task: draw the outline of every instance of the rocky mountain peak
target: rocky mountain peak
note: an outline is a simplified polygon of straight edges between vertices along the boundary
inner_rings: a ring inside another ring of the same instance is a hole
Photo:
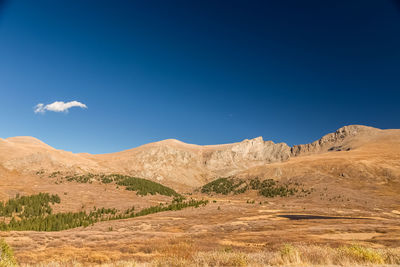
[[[359,125],[349,125],[340,128],[334,132],[326,135],[312,143],[308,144],[300,145],[296,145],[291,148],[291,155],[294,156],[317,153],[332,151],[350,150],[354,148],[353,144],[348,143],[353,137],[359,137],[367,135],[370,136],[376,133],[379,129],[371,127]]]

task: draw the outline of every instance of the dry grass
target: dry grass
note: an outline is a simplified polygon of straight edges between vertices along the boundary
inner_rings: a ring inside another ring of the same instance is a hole
[[[215,266],[236,266],[238,267],[247,266],[251,267],[272,266],[365,266],[400,265],[400,249],[374,249],[359,245],[351,245],[334,248],[326,246],[300,245],[295,246],[290,244],[285,244],[278,250],[254,252],[244,252],[227,249],[197,252],[193,244],[189,241],[170,240],[168,243],[158,244],[157,253],[148,261],[115,261],[103,262],[103,258],[99,255],[91,255],[90,261],[83,263],[77,261],[63,262],[52,262],[33,265],[23,265],[21,266],[38,267],[96,266],[109,267],[165,267],[163,266],[180,267],[188,266],[197,267],[204,266],[208,267]]]

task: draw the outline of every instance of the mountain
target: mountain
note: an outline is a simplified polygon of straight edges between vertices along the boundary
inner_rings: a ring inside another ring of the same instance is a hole
[[[275,143],[271,141],[264,141],[261,137],[230,144],[203,146],[185,143],[172,139],[148,144],[135,148],[115,153],[96,155],[84,153],[76,154],[52,148],[36,138],[30,137],[16,137],[4,139],[0,139],[0,165],[4,170],[27,174],[60,172],[69,173],[119,173],[151,179],[178,189],[197,187],[218,177],[223,177],[235,175],[250,175],[282,177],[297,176],[302,173],[317,172],[330,167],[338,169],[345,167],[346,171],[336,170],[344,175],[352,175],[362,173],[366,175],[381,174],[386,173],[397,177],[399,167],[400,130],[382,130],[370,127],[358,125],[350,125],[339,129],[310,144],[298,145],[291,147],[284,143]],[[321,163],[320,167],[314,170],[317,161]]]
[[[275,144],[270,141],[264,142],[261,137],[244,141],[237,143],[221,145],[202,146],[184,143],[177,140],[166,140],[159,142],[149,144],[136,148],[116,153],[101,155],[89,155],[88,158],[96,162],[101,166],[110,170],[133,174],[142,177],[152,178],[157,180],[163,182],[193,186],[199,186],[215,177],[231,175],[240,170],[244,170],[250,167],[256,166],[273,162],[278,162],[286,160],[290,157],[290,149],[285,143]]]
[[[371,200],[383,202],[385,197],[391,198],[387,203],[395,201],[400,205],[398,197],[400,193],[400,130],[382,130],[369,127],[352,125],[341,128],[334,133],[329,134],[310,144],[295,146],[291,148],[292,154],[290,160],[250,168],[237,174],[238,177],[250,177],[271,178],[277,180],[294,180],[299,181],[307,186],[316,188],[323,192],[323,188],[317,188],[324,186],[336,191],[337,195],[344,194],[365,199],[367,195]]]
[[[364,144],[381,133],[383,132],[376,128],[358,125],[352,125],[348,126],[345,126],[337,130],[336,132],[327,134],[320,139],[310,144],[300,145],[296,145],[291,148],[291,152],[292,156],[306,155],[331,151],[348,151]]]

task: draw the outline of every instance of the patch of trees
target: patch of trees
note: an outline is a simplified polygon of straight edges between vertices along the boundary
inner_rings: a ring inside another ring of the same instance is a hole
[[[306,195],[311,193],[312,190],[305,189],[298,183],[286,182],[288,183],[281,183],[272,179],[259,180],[259,178],[255,178],[246,180],[230,177],[228,178],[219,178],[205,185],[200,188],[201,192],[207,194],[212,194],[212,193],[228,195],[229,194],[240,194],[245,192],[249,190],[257,190],[259,194],[265,197],[274,197],[278,196],[283,197],[292,196],[298,193],[301,193]]]
[[[247,189],[244,181],[239,179],[227,178],[219,178],[205,185],[201,188],[201,192],[204,193],[209,194],[214,193],[227,195],[231,193],[237,194],[242,193],[244,193]]]
[[[68,182],[72,182],[74,181],[80,183],[92,183],[92,178],[94,177],[90,174],[87,174],[83,175],[69,176],[65,177]]]
[[[197,207],[208,204],[208,200],[196,200],[192,199],[185,201],[182,196],[176,196],[170,204],[161,204],[143,209],[135,213],[135,208],[133,207],[122,212],[116,209],[111,209],[103,208],[97,209],[95,208],[89,212],[84,211],[59,213],[53,214],[51,208],[48,209],[50,203],[60,203],[60,198],[56,195],[52,195],[41,193],[40,194],[31,196],[17,197],[9,200],[5,203],[0,202],[2,207],[13,208],[8,212],[2,213],[3,220],[0,223],[0,230],[4,231],[11,230],[24,231],[28,230],[39,231],[57,231],[80,227],[86,227],[100,221],[105,221],[130,218],[146,215],[159,212],[180,210],[189,207]],[[33,210],[34,212],[26,213],[26,210]]]
[[[273,197],[278,196],[285,197],[295,195],[298,191],[298,187],[287,183],[285,184],[281,184],[276,181],[272,179],[268,179],[261,181],[256,178],[250,181],[250,185],[251,189],[256,190],[258,190],[259,194],[265,197]]]
[[[132,191],[136,191],[137,195],[145,196],[149,194],[152,195],[158,194],[168,196],[180,196],[176,191],[169,187],[165,186],[153,181],[141,178],[128,176],[126,175],[114,174],[106,175],[102,174],[100,175],[88,173],[89,174],[77,175],[69,175],[59,179],[61,183],[63,180],[70,182],[87,183],[91,183],[94,181],[105,184],[115,183],[118,186],[124,186],[126,190]],[[55,175],[51,176],[52,178],[56,177]]]
[[[188,207],[193,207],[198,208],[198,207],[207,205],[209,201],[207,200],[197,200],[191,199],[187,201],[183,201],[183,199],[181,198],[175,198],[173,202],[171,204],[167,205],[162,205],[154,206],[147,208],[143,209],[134,215],[137,216],[142,216],[154,213],[166,211],[174,211],[181,210]]]
[[[20,219],[16,219],[16,217],[12,217],[12,218],[8,224],[4,222],[0,223],[0,230],[14,230],[21,231],[25,230],[40,231],[59,231],[82,226],[86,227],[95,223],[95,222],[107,220],[112,218],[116,215],[117,211],[116,209],[105,209],[103,208],[98,210],[92,211],[88,213],[84,211],[78,212],[69,212],[63,213],[49,214],[45,216],[34,216]]]
[[[26,196],[20,196],[19,194],[14,198],[10,199],[5,202],[0,202],[0,217],[10,217],[15,214],[22,218],[26,218],[34,216],[41,216],[53,213],[52,212],[52,207],[51,209],[50,204],[60,203],[60,197],[57,195],[51,195],[47,193],[40,193],[36,195]]]
[[[117,185],[124,186],[127,188],[125,190],[136,191],[138,195],[144,196],[148,194],[154,195],[157,194],[168,196],[179,196],[179,194],[173,189],[152,181],[145,179],[127,176],[119,175],[113,175],[115,181]]]

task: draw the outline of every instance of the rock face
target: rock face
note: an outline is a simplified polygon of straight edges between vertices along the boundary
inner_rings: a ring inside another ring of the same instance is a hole
[[[201,146],[183,143],[177,140],[166,140],[146,145],[133,149],[112,154],[92,156],[91,158],[96,161],[102,166],[106,168],[121,172],[121,170],[132,175],[155,179],[162,181],[198,186],[218,176],[227,176],[250,167],[287,160],[290,156],[290,147],[283,143],[277,144],[270,141],[265,141],[260,137],[243,141],[238,143],[221,145]]]
[[[370,137],[376,134],[380,130],[375,128],[365,126],[357,125],[352,125],[348,126],[345,126],[337,130],[336,132],[328,134],[324,136],[320,139],[312,143],[308,144],[300,145],[296,145],[291,148],[291,156],[295,156],[306,155],[324,152],[333,151],[348,151],[354,148],[357,142],[352,142],[354,138],[361,139],[366,137]]]
[[[148,144],[128,150],[115,153],[99,155],[83,154],[76,154],[55,149],[32,137],[17,137],[5,139],[0,139],[0,167],[21,172],[35,173],[39,171],[49,173],[56,171],[82,173],[88,172],[97,173],[121,173],[155,180],[168,185],[187,187],[199,186],[215,178],[233,175],[250,168],[266,165],[271,163],[287,161],[292,157],[342,150],[351,150],[364,143],[382,130],[364,126],[350,125],[339,129],[335,132],[327,135],[310,144],[293,146],[291,149],[286,143],[275,143],[271,141],[265,141],[260,137],[231,144],[202,146],[184,143],[173,139]]]
[[[287,144],[283,143],[276,144],[271,141],[264,141],[261,136],[250,140],[247,139],[241,142],[228,147],[223,147],[210,151],[204,151],[202,155],[204,159],[205,167],[211,170],[221,170],[233,168],[238,168],[242,169],[251,166],[288,160],[290,156],[290,148]]]

